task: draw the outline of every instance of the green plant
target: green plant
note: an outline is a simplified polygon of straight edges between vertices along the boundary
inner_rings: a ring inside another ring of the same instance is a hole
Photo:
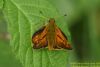
[[[31,41],[32,36],[34,32],[44,25],[45,21],[49,21],[47,19],[51,18],[54,18],[56,16],[60,16],[59,12],[58,11],[49,1],[45,0],[23,0],[25,1],[21,0],[0,0],[1,3],[0,3],[1,7],[0,7],[3,11],[3,12],[8,24],[8,31],[10,32],[11,38],[10,43],[15,54],[20,60],[23,65],[23,66],[28,67],[66,67],[68,63],[68,51],[64,50],[54,51],[50,51],[47,49],[39,49],[37,50],[32,48],[32,44],[33,45]],[[68,31],[67,24],[63,19],[58,19],[60,20],[57,20],[56,24],[60,27],[65,34],[70,40],[70,35]],[[43,13],[43,15],[41,14],[40,13],[41,10]],[[48,18],[46,19],[44,18]]]

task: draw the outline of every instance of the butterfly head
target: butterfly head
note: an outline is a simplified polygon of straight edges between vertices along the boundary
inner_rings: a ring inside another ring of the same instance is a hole
[[[50,18],[49,21],[50,23],[54,23],[55,21],[55,19],[54,18]]]

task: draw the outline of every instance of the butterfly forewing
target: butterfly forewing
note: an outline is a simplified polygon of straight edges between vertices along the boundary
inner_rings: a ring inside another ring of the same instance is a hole
[[[56,26],[55,30],[56,34],[56,42],[58,47],[61,48],[68,49],[72,49],[69,43],[68,44],[68,39],[67,38],[61,30]]]
[[[34,33],[32,37],[32,41],[34,44],[33,48],[37,49],[42,48],[47,46],[47,42],[46,37],[47,32],[45,31],[46,29],[46,27],[42,27],[41,29]]]

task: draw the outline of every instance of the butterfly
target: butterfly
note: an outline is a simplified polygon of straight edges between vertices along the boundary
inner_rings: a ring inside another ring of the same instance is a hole
[[[38,49],[48,47],[49,50],[54,50],[65,49],[72,50],[72,48],[69,42],[68,41],[67,37],[65,35],[61,30],[60,27],[59,29],[55,23],[55,19],[54,18],[50,18],[52,19],[49,19],[49,21],[47,25],[42,27],[42,28],[35,32],[32,37],[32,43],[34,44],[33,47],[34,49]]]

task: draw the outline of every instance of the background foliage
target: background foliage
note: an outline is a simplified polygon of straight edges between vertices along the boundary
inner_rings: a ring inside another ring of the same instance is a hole
[[[0,0],[0,6],[1,10],[0,17],[0,33],[1,35],[8,32],[6,31],[9,30],[12,36],[11,45],[15,54],[18,57],[16,58],[20,58],[21,63],[27,67],[35,66],[40,67],[41,65],[44,67],[46,67],[48,63],[52,62],[51,63],[49,66],[51,65],[59,67],[63,62],[66,67],[66,65],[70,65],[71,67],[70,63],[79,62],[89,62],[93,63],[96,62],[100,62],[100,54],[99,52],[100,42],[100,1],[98,0],[47,0],[49,1],[41,0],[23,0]],[[65,14],[67,14],[67,17],[64,17],[66,19],[60,18],[61,19],[56,19],[57,23],[56,24],[64,31],[70,40],[70,36],[72,39],[72,44],[74,49],[73,50],[69,52],[70,51],[64,52],[66,51],[59,51],[49,52],[45,49],[44,51],[43,49],[41,54],[41,50],[33,50],[31,47],[31,38],[32,34],[42,26],[44,25],[44,23],[48,18],[52,17],[61,16]],[[0,46],[1,50],[0,54],[0,58],[2,58],[2,60],[0,60],[0,66],[3,67],[9,66],[10,67],[12,66],[12,64],[17,67],[21,66],[20,62],[19,61],[15,59],[9,46],[9,40],[8,40],[3,37],[3,39],[0,39]],[[40,14],[39,11],[43,11],[43,15]],[[68,28],[71,34],[71,36],[69,35]],[[5,22],[5,18],[6,18],[6,21],[10,21],[9,22]],[[37,6],[36,4],[41,4]],[[33,61],[33,60],[36,62],[35,64]],[[4,15],[7,16],[4,18]],[[7,27],[7,23],[8,25],[8,30]],[[62,62],[61,64],[58,63]],[[65,26],[67,26],[68,23],[68,27]],[[52,64],[55,63],[56,62],[56,64]],[[47,8],[42,8],[45,7]],[[49,55],[48,57],[46,56]],[[9,59],[10,58],[11,58],[13,59]],[[49,61],[47,60],[50,59]],[[55,61],[56,60],[57,60],[59,61]],[[41,58],[42,56],[42,60]],[[10,62],[8,61],[10,60]],[[67,21],[64,21],[65,20]],[[27,44],[29,45],[26,45]],[[55,58],[52,58],[53,57]],[[58,59],[59,57],[59,60]],[[41,60],[43,61],[40,61]],[[6,62],[6,65],[5,64]],[[57,65],[58,64],[60,65]]]

